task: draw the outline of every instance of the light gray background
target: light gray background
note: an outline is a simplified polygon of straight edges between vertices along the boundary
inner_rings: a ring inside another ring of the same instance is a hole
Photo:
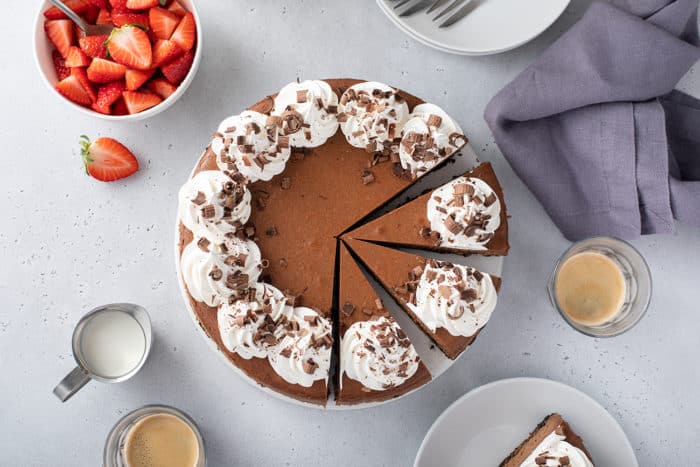
[[[653,303],[647,317],[629,334],[610,340],[595,340],[575,333],[550,309],[544,291],[545,279],[556,257],[568,244],[500,155],[481,116],[487,100],[579,17],[589,2],[575,0],[560,20],[541,37],[523,48],[494,57],[470,58],[447,55],[419,45],[394,28],[372,1],[202,1],[198,1],[205,30],[202,68],[188,92],[172,109],[146,122],[116,125],[85,117],[70,109],[44,87],[33,61],[31,39],[38,1],[13,2],[0,31],[3,71],[0,75],[0,148],[0,185],[2,209],[0,286],[3,303],[0,312],[0,465],[100,465],[105,434],[121,415],[146,403],[169,403],[190,413],[203,428],[210,465],[366,465],[405,466],[411,464],[422,438],[436,417],[452,402],[473,387],[502,378],[527,375],[551,378],[573,385],[599,400],[622,424],[643,466],[694,465],[698,456],[700,367],[698,362],[700,234],[684,227],[676,235],[647,237],[635,242],[649,260],[655,283]],[[424,391],[377,409],[344,413],[309,410],[273,399],[243,382],[212,353],[196,332],[181,300],[173,265],[173,232],[177,192],[218,121],[297,78],[354,77],[383,81],[406,89],[447,109],[462,125],[482,159],[492,161],[505,189],[511,219],[511,252],[505,264],[505,285],[496,314],[470,353]],[[156,335],[154,351],[144,369],[132,381],[114,386],[92,383],[65,405],[51,395],[52,387],[73,365],[70,349],[71,330],[81,315],[95,305],[130,300],[144,305],[152,314]],[[77,142],[82,133],[118,137],[138,154],[143,169],[126,181],[103,185],[83,175]],[[700,82],[690,74],[681,87],[700,91]]]

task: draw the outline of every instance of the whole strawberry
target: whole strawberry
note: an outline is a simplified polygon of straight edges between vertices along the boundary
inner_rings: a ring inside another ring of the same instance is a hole
[[[81,153],[87,174],[100,181],[109,182],[128,177],[137,171],[139,166],[136,158],[129,149],[115,139],[106,137],[101,137],[91,143],[87,136],[83,135],[80,140],[81,149]]]

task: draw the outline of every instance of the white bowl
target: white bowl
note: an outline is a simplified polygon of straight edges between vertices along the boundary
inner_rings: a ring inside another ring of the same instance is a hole
[[[202,29],[198,13],[192,0],[179,0],[186,9],[194,15],[197,31],[196,44],[193,63],[190,70],[175,92],[161,103],[140,113],[120,116],[102,114],[74,103],[64,97],[54,89],[58,81],[52,57],[53,46],[46,35],[44,29],[44,23],[45,19],[43,13],[52,5],[46,1],[42,2],[36,21],[34,39],[34,49],[36,61],[41,74],[51,93],[69,106],[87,115],[105,120],[116,121],[136,121],[151,117],[165,110],[175,103],[185,92],[193,80],[201,62],[202,40]]]

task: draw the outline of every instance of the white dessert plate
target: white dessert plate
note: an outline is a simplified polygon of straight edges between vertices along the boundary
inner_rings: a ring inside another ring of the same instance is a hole
[[[377,0],[379,7],[398,28],[421,43],[445,52],[463,55],[487,55],[499,53],[521,46],[538,36],[557,20],[571,0],[540,0],[533,2],[518,0],[471,0],[472,10],[466,17],[449,27],[441,28],[432,20],[436,12],[428,14],[423,11],[401,18],[393,7],[395,2],[388,0]]]
[[[430,372],[434,380],[447,370],[455,361],[446,357],[418,327],[380,285],[368,277],[387,309],[392,314],[411,340]],[[388,212],[406,201],[406,197],[415,197],[427,189],[437,187],[449,181],[456,175],[461,175],[478,164],[477,157],[471,146],[467,145],[459,152],[463,155],[454,157],[452,161],[426,175],[404,193],[382,208],[381,212]],[[210,347],[225,363],[245,380],[266,393],[283,400],[296,404],[319,409],[323,407],[297,400],[262,386],[243,372],[222,352],[199,324],[195,313],[191,306],[188,294],[182,278],[180,267],[179,234],[179,219],[175,218],[175,243],[174,248],[176,269],[181,292],[189,315],[193,320],[198,333],[206,340]],[[489,257],[476,255],[466,257],[449,254],[443,254],[414,250],[404,250],[413,251],[423,256],[447,260],[457,264],[464,264],[475,267],[484,272],[500,276],[502,273],[504,257],[493,256]],[[411,393],[387,401],[352,405],[335,405],[332,393],[326,409],[349,410],[378,406],[406,396]],[[489,339],[487,326],[473,345],[485,345]],[[469,348],[457,358],[469,358]],[[414,390],[419,390],[427,386],[427,384]],[[495,313],[500,312],[497,306]]]
[[[558,412],[582,438],[596,466],[639,467],[631,445],[624,432],[615,419],[596,401],[582,392],[565,384],[545,379],[533,378],[515,378],[497,381],[474,389],[459,399],[440,415],[428,432],[417,454],[414,467],[454,466],[491,467],[499,465],[530,433],[549,413]]]

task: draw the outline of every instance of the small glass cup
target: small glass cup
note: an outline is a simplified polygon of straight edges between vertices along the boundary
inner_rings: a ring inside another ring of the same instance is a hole
[[[175,416],[190,427],[196,436],[199,448],[199,454],[197,463],[195,467],[206,467],[206,462],[204,440],[198,427],[194,420],[183,412],[175,408],[164,405],[147,405],[136,410],[126,415],[116,423],[110,432],[107,438],[104,449],[103,462],[103,467],[128,467],[125,461],[123,451],[127,435],[132,427],[140,420],[148,416],[165,414]]]
[[[622,334],[637,324],[647,311],[652,296],[652,282],[650,270],[642,255],[630,244],[617,238],[600,236],[590,238],[574,243],[557,261],[548,281],[547,290],[551,303],[568,324],[581,333],[594,337],[612,337]],[[575,255],[584,252],[592,252],[603,254],[616,263],[622,272],[626,286],[626,294],[620,310],[611,320],[598,325],[587,325],[572,320],[562,309],[557,300],[556,287],[557,275],[561,266],[566,260]]]

